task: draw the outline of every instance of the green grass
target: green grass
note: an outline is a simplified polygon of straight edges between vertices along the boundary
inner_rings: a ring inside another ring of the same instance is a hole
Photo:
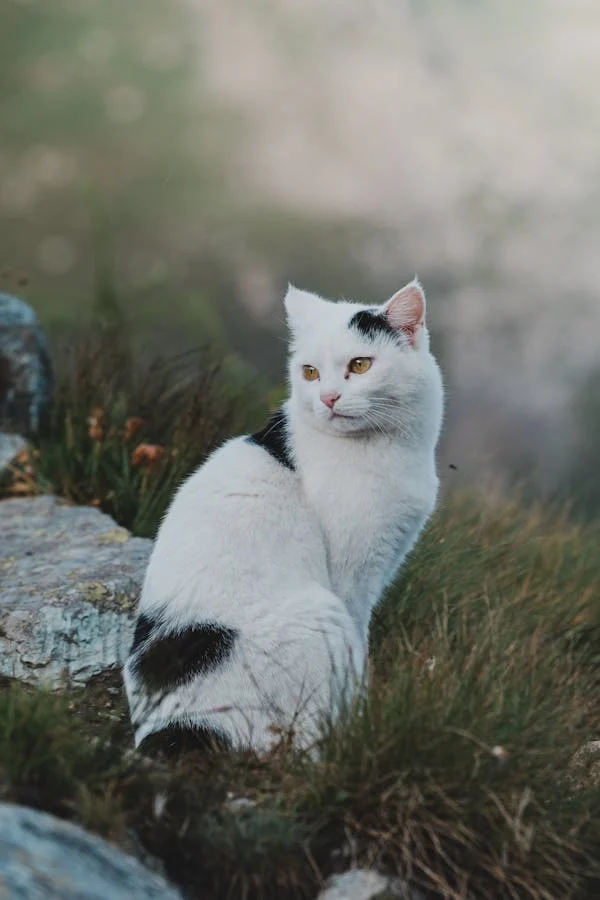
[[[139,536],[153,536],[177,484],[217,446],[232,435],[262,421],[268,410],[268,397],[235,360],[206,348],[167,359],[147,349],[134,350],[124,330],[98,327],[66,339],[54,355],[60,362],[51,419],[28,459],[23,459],[10,479],[0,486],[0,496],[55,492],[78,504],[94,504]],[[155,448],[156,459],[152,464],[143,451],[149,446]]]
[[[600,570],[598,524],[575,525],[559,512],[478,495],[456,494],[445,499],[402,576],[379,609],[372,627],[370,697],[324,733],[320,763],[283,748],[264,761],[250,755],[186,756],[171,764],[133,753],[118,673],[100,678],[85,691],[48,694],[8,683],[0,695],[0,789],[4,798],[44,808],[74,820],[133,851],[138,840],[193,897],[312,898],[326,875],[354,863],[373,864],[406,877],[433,897],[516,900],[595,900],[600,894],[600,789],[593,775],[573,777],[572,757],[587,741],[600,737]],[[140,534],[152,533],[176,481],[218,442],[250,420],[257,424],[262,398],[239,408],[224,368],[205,356],[187,381],[179,365],[150,367],[112,360],[104,344],[98,352],[79,349],[82,365],[65,369],[54,423],[32,458],[16,473],[21,489],[51,486],[79,502],[94,500]],[[153,472],[131,466],[132,451],[142,438],[169,450]],[[136,414],[147,421],[133,441],[123,440],[126,418]],[[102,433],[90,438],[88,416],[96,405],[104,410]],[[247,797],[255,804],[236,811],[227,807],[230,797]]]

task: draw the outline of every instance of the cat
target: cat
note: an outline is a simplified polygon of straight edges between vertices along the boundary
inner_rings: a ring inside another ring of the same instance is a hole
[[[442,424],[444,391],[440,370],[430,350],[423,288],[416,279],[379,306],[330,301],[290,285],[284,301],[290,333],[289,398],[261,431],[229,440],[217,450],[178,489],[158,531],[142,589],[133,644],[123,672],[137,747],[174,752],[194,745],[269,753],[285,734],[298,748],[314,749],[324,723],[350,703],[364,684],[370,616],[435,508],[438,489],[435,452]]]

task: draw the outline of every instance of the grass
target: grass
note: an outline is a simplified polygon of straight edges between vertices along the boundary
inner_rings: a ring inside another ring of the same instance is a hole
[[[560,512],[477,495],[457,494],[446,498],[405,571],[376,614],[371,637],[372,677],[369,699],[326,731],[319,763],[284,748],[264,761],[251,755],[187,756],[171,763],[133,753],[118,673],[107,674],[83,691],[43,692],[8,683],[0,695],[0,790],[4,799],[27,803],[79,822],[135,853],[141,845],[191,897],[312,898],[327,875],[355,863],[376,865],[409,879],[430,897],[515,900],[592,900],[600,895],[600,789],[591,772],[573,777],[572,758],[587,741],[600,737],[600,567],[597,524],[574,525]],[[240,410],[220,366],[206,357],[187,382],[179,365],[136,370],[131,361],[107,363],[107,347],[91,352],[88,346],[63,379],[53,425],[30,459],[22,460],[7,492],[51,486],[78,502],[95,502],[140,534],[152,533],[176,481],[214,445],[267,405],[259,396]],[[138,445],[155,444],[165,451],[157,462],[132,463]],[[126,440],[127,419],[143,418],[136,434]],[[230,800],[242,797],[252,802],[236,807]]]
[[[233,361],[206,348],[167,359],[148,350],[135,350],[119,328],[97,328],[66,339],[55,354],[60,363],[52,413],[48,425],[32,452],[21,456],[10,479],[0,486],[0,497],[50,492],[59,494],[76,503],[95,505],[139,536],[153,536],[177,484],[201,463],[212,449],[253,422],[259,423],[267,411],[269,398],[260,394],[258,382],[249,381],[247,373],[240,372]]]

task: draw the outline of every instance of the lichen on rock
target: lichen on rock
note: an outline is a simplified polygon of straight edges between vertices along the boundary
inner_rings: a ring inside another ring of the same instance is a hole
[[[92,676],[124,662],[132,639],[136,603],[151,548],[150,540],[132,537],[109,517],[93,507],[68,505],[56,497],[43,497],[0,501],[0,674],[33,683],[44,682],[56,687],[63,682],[84,683]]]

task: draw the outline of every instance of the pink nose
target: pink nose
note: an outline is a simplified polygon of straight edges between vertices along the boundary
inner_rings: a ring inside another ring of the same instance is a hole
[[[334,409],[333,408],[336,402],[340,397],[340,393],[331,392],[322,394],[320,396],[321,401],[330,409]]]

